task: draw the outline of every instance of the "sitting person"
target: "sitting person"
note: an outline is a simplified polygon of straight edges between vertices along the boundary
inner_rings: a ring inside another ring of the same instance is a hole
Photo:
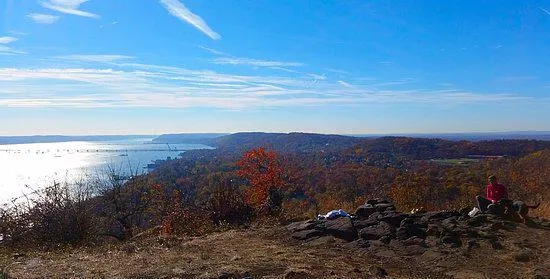
[[[485,196],[475,196],[478,204],[478,208],[483,212],[487,212],[488,211],[494,214],[500,214],[504,213],[504,208],[497,203],[504,199],[508,199],[508,195],[506,187],[498,183],[497,177],[492,174],[489,178],[489,183],[486,187],[485,192]]]

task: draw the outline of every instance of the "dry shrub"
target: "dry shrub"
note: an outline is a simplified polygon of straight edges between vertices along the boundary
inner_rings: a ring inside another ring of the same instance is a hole
[[[125,240],[130,238],[140,231],[150,226],[155,225],[150,222],[155,204],[156,193],[154,189],[155,182],[153,176],[133,176],[127,180],[118,175],[114,172],[109,172],[106,178],[100,179],[101,189],[100,195],[94,199],[95,213],[102,219],[103,234],[116,238],[120,240]]]
[[[244,202],[244,195],[239,188],[231,185],[231,183],[227,183],[224,185],[220,185],[213,190],[207,204],[207,209],[210,215],[210,219],[212,220],[213,224],[218,226],[223,225],[240,225],[249,222],[253,215],[253,208]]]
[[[282,206],[281,217],[282,221],[288,222],[291,221],[296,221],[308,219],[312,218],[316,215],[315,208],[306,200],[299,200],[295,199],[293,200],[288,200],[283,202]]]
[[[78,183],[74,185],[55,183],[49,187],[26,196],[18,202],[16,201],[10,206],[0,210],[0,234],[2,238],[1,243],[16,247],[45,246],[60,244],[80,244],[95,241],[99,233],[98,226],[98,221],[94,213],[90,199],[95,193],[88,183]]]
[[[214,227],[209,217],[207,212],[196,207],[193,207],[174,211],[163,219],[162,228],[162,233],[165,235],[182,235],[197,236],[204,235],[213,231],[214,231]]]

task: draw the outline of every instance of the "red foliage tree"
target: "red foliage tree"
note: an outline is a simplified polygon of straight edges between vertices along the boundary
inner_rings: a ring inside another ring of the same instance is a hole
[[[249,182],[250,187],[246,192],[246,202],[255,208],[260,209],[265,206],[280,206],[282,200],[278,201],[274,201],[273,193],[278,193],[285,188],[286,184],[283,178],[283,170],[278,159],[277,153],[271,150],[267,150],[262,147],[245,152],[242,157],[237,163],[239,169],[236,174],[245,179]]]

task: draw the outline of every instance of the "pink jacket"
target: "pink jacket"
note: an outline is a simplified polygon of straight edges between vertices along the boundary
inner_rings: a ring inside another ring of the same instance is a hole
[[[494,185],[488,184],[486,187],[486,198],[490,200],[494,203],[504,198],[508,197],[507,189],[503,185],[499,184]]]

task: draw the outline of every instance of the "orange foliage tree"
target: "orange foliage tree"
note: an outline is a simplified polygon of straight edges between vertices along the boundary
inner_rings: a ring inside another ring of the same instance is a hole
[[[283,170],[278,159],[277,153],[271,150],[267,150],[260,146],[259,148],[247,151],[237,163],[238,168],[237,175],[247,180],[250,186],[246,192],[246,202],[258,210],[267,209],[271,211],[276,207],[280,207],[282,201],[281,192],[286,186],[283,176]]]

